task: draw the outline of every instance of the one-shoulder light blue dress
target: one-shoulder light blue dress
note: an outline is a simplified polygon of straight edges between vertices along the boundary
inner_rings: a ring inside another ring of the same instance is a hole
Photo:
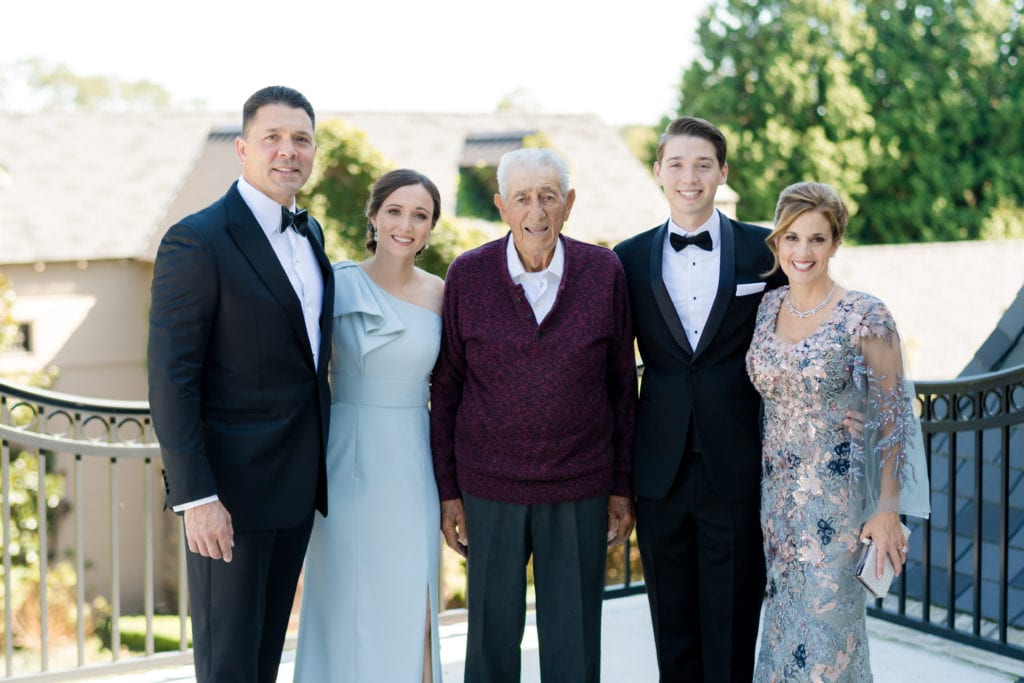
[[[440,345],[441,320],[434,312],[390,295],[371,280],[354,262],[335,264],[336,279],[331,370],[332,401],[330,435],[327,454],[329,511],[326,518],[316,515],[304,571],[295,680],[307,683],[421,682],[425,631],[429,607],[434,682],[442,681],[437,634],[439,543],[439,503],[430,454],[428,409],[429,379]]]

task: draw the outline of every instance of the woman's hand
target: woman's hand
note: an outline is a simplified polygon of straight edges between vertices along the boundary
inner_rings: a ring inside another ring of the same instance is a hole
[[[897,577],[901,574],[909,549],[901,527],[898,512],[878,512],[863,525],[860,536],[862,541],[873,539],[878,549],[876,567],[876,577],[882,577],[886,555],[891,559]]]

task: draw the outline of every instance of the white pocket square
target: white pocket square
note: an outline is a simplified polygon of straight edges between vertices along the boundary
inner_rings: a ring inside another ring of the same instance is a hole
[[[751,283],[738,284],[736,288],[736,296],[744,296],[759,293],[765,290],[766,284],[765,282],[757,282]]]

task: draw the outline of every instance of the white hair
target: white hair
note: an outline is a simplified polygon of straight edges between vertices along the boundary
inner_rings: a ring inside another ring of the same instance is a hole
[[[499,193],[503,199],[507,199],[508,177],[513,170],[530,169],[530,170],[549,169],[556,173],[562,194],[566,195],[569,191],[569,170],[565,161],[555,152],[549,148],[521,148],[504,154],[500,159],[497,170],[497,178]]]

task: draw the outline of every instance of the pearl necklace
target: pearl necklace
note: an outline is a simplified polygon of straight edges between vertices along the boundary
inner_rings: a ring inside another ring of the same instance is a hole
[[[807,311],[800,311],[795,308],[791,302],[791,291],[787,293],[786,304],[789,313],[796,317],[801,319],[811,317],[817,313],[830,303],[836,288],[836,283],[834,280],[832,287],[824,299],[818,305]]]

